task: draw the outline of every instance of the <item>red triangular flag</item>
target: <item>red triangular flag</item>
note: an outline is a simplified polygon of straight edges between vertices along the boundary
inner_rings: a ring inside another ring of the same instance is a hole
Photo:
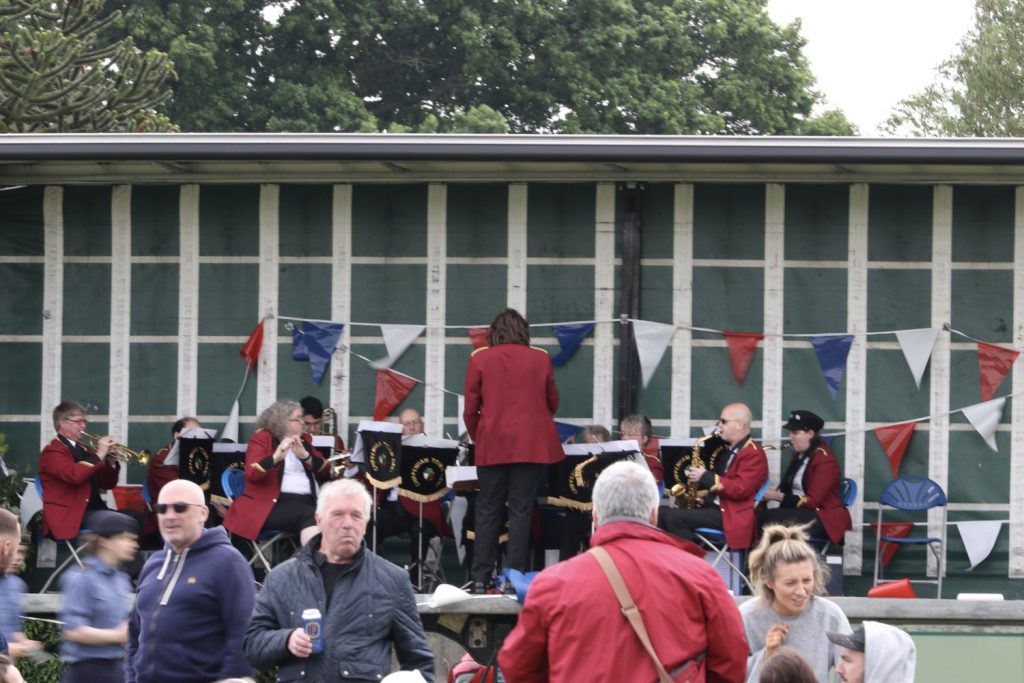
[[[250,370],[254,369],[258,362],[260,351],[262,346],[264,331],[263,319],[261,319],[250,335],[240,351],[240,356],[246,360]]]
[[[489,327],[482,327],[478,328],[469,328],[468,333],[474,349],[484,347],[488,345],[487,335],[489,331]]]
[[[726,339],[733,376],[739,385],[743,385],[754,353],[759,343],[763,338],[763,334],[759,333],[729,332],[721,332]]]
[[[408,395],[418,382],[418,380],[390,370],[378,370],[376,374],[376,390],[374,404],[374,421],[380,421],[387,417]]]
[[[889,459],[894,479],[898,478],[900,465],[912,435],[916,426],[916,422],[906,422],[880,427],[873,430]]]
[[[1018,351],[981,342],[977,342],[978,353],[981,401],[984,402],[992,399],[1019,355]]]
[[[884,523],[883,521],[882,526],[881,536],[892,537],[907,537],[913,528],[913,523],[907,522]],[[900,546],[900,544],[885,542],[880,545],[881,563],[883,567],[887,566]],[[878,526],[878,522],[871,522],[872,529],[877,536],[879,535]]]

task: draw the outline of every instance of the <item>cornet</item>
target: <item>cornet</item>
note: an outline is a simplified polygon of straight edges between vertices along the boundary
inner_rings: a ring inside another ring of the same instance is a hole
[[[135,451],[122,444],[112,443],[109,447],[108,453],[123,464],[128,465],[134,460],[139,466],[145,466],[149,463],[150,451],[146,450]],[[86,439],[89,446],[94,451],[98,450],[101,437],[97,435],[88,433],[83,431],[81,435]]]

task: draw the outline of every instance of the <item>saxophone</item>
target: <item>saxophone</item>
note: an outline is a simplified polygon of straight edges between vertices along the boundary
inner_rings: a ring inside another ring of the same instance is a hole
[[[716,430],[696,440],[692,448],[689,468],[700,468],[713,470],[719,454],[725,445],[718,430]],[[700,490],[698,482],[685,481],[687,482],[674,485],[670,490],[670,494],[677,498],[678,506],[685,509],[694,509],[703,507],[708,491]],[[707,456],[702,456],[702,452],[706,452]]]

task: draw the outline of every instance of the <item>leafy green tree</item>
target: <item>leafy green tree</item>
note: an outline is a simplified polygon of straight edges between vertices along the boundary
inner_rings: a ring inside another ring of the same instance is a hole
[[[854,136],[858,134],[856,127],[849,121],[841,110],[835,109],[823,112],[804,121],[797,129],[797,134],[809,136]]]
[[[251,94],[265,87],[267,76],[260,62],[260,54],[264,51],[269,25],[263,15],[264,8],[274,3],[261,0],[106,0],[106,14],[118,14],[114,20],[119,31],[131,36],[142,49],[157,49],[167,53],[175,67],[174,97],[161,108],[182,130],[216,132],[265,130],[267,114],[253,102]]]
[[[118,15],[100,16],[104,0],[66,0],[59,2],[32,0],[11,0],[0,4],[0,133],[150,131],[174,129],[169,119],[154,109],[171,95],[167,82],[173,68],[166,55],[156,51],[139,52],[129,37],[101,43],[102,37],[109,32]]]
[[[977,0],[974,25],[961,42],[958,53],[938,66],[936,83],[901,101],[883,127],[888,133],[926,136],[977,137],[1018,137],[1024,135],[1024,43],[1020,40],[1024,30],[1024,5],[1016,0]]]
[[[766,0],[377,0],[277,2],[266,0],[115,0],[110,5],[124,10],[121,25],[143,46],[168,50],[178,69],[175,97],[165,110],[186,130],[639,133],[798,134],[804,131],[853,131],[839,114],[815,120],[810,113],[820,99],[803,53],[799,22],[780,28],[765,13]]]

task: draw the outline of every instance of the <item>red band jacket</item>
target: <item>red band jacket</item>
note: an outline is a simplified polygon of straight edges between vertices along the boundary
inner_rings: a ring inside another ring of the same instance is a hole
[[[254,433],[247,444],[245,472],[245,485],[243,493],[232,502],[224,521],[224,526],[232,533],[250,540],[256,540],[280,494],[285,459],[275,464],[272,457],[280,442],[269,431],[261,429]],[[311,458],[302,465],[312,472],[318,482],[325,482],[330,476],[330,464],[312,447],[309,435],[303,435],[303,443]]]
[[[821,444],[813,451],[804,470],[802,481],[804,496],[799,498],[784,490],[785,499],[782,503],[782,507],[796,507],[810,509],[816,513],[830,540],[837,544],[843,543],[845,531],[852,529],[852,520],[849,512],[843,505],[840,495],[840,485],[841,475],[839,465],[835,456],[826,445]]]
[[[478,349],[470,356],[465,383],[464,422],[475,443],[475,463],[479,466],[531,463],[551,464],[563,460],[564,454],[553,418],[560,400],[549,355],[542,349],[521,344],[503,344]]]
[[[116,462],[112,465],[98,458],[94,452],[83,444],[78,444],[89,457],[85,460],[76,461],[73,453],[59,438],[55,438],[42,451],[39,458],[39,475],[43,488],[43,531],[57,540],[75,539],[79,533],[92,490],[91,483],[94,476],[99,488],[108,490],[117,485],[120,465]]]
[[[714,484],[710,486],[710,495],[718,496],[723,519],[723,529],[727,544],[733,549],[740,550],[749,548],[754,542],[757,524],[755,505],[755,496],[768,479],[768,464],[764,449],[748,436],[740,449],[736,454],[723,475],[709,475],[714,477]]]

